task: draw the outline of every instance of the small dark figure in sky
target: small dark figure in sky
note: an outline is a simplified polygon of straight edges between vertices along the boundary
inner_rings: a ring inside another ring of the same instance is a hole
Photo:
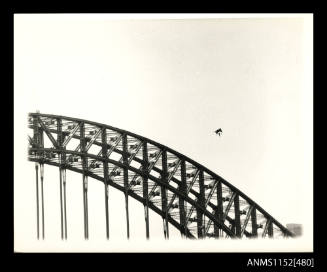
[[[215,133],[219,135],[220,137],[222,133],[222,129],[220,128],[216,130]]]

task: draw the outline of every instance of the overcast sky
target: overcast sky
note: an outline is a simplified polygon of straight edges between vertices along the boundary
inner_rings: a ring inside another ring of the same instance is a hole
[[[15,237],[35,236],[35,177],[33,164],[26,161],[26,113],[38,110],[42,113],[56,114],[96,121],[131,131],[166,145],[188,156],[218,174],[245,193],[283,224],[292,223],[303,224],[307,234],[311,236],[312,225],[312,17],[300,15],[287,18],[216,19],[112,20],[103,16],[61,15],[14,15],[15,139]],[[47,221],[54,214],[58,214],[52,236],[58,239],[60,234],[59,201],[54,204],[48,204]],[[46,170],[46,179],[54,181],[46,187],[48,191],[58,192],[58,168]],[[74,180],[69,190],[77,197],[82,198],[81,176],[69,173],[70,180]],[[70,200],[68,221],[77,208],[81,215],[82,203]],[[93,191],[100,190],[97,196],[88,196],[92,211],[92,198],[104,197],[102,184],[96,184]],[[132,201],[131,211],[143,217],[143,206]],[[158,220],[151,232],[162,237],[162,222]],[[122,197],[111,189],[112,199],[117,199],[116,206],[123,205]],[[118,223],[116,229],[125,238],[125,227]],[[104,206],[100,204],[99,220],[103,223]],[[212,131],[221,127],[223,131],[222,137],[216,136]],[[123,206],[117,215],[124,223],[125,216]],[[80,239],[83,233],[80,222],[75,226],[80,228]],[[25,170],[24,174],[17,168],[16,164]],[[51,202],[51,192],[46,195]],[[144,233],[142,218],[142,238]]]

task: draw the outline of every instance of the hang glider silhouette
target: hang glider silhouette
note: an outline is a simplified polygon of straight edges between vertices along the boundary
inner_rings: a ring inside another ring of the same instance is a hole
[[[215,133],[219,135],[220,137],[222,133],[222,129],[220,128],[216,130]]]

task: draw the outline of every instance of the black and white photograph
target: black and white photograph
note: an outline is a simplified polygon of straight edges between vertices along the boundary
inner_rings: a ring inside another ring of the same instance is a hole
[[[14,252],[313,252],[313,14],[258,14],[128,13],[75,13],[16,13],[14,20]]]

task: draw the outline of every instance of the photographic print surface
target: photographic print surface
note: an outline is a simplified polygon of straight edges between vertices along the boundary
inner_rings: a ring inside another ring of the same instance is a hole
[[[195,252],[312,251],[313,235],[312,82],[312,15],[210,15],[128,14],[14,14],[14,75],[15,125],[14,222],[15,252],[47,251],[52,252],[143,252]]]

